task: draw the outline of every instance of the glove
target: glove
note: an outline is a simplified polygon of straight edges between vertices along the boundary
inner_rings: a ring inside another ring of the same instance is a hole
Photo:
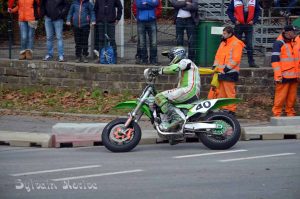
[[[149,68],[149,73],[154,76],[159,76],[157,75],[161,74],[161,70],[162,72],[161,68]]]

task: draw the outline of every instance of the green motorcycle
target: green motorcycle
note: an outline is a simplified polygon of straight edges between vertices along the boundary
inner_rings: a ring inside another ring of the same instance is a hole
[[[165,132],[160,129],[159,126],[162,121],[167,121],[168,117],[162,113],[160,109],[155,103],[154,96],[157,94],[154,83],[156,78],[147,68],[144,72],[147,85],[138,99],[134,101],[129,101],[123,102],[115,106],[115,108],[120,109],[129,108],[134,109],[128,114],[128,118],[119,118],[112,121],[105,126],[102,133],[102,143],[107,149],[113,152],[128,152],[137,146],[141,138],[142,132],[138,123],[142,116],[145,115],[149,118],[154,128],[162,139],[167,139],[171,145],[176,144],[187,136],[192,134],[198,136],[202,143],[207,147],[214,150],[222,150],[227,149],[236,144],[240,137],[241,133],[241,128],[237,119],[232,115],[226,112],[219,110],[220,107],[231,104],[235,104],[241,101],[240,99],[232,98],[224,98],[208,100],[201,100],[195,101],[189,104],[176,104],[176,110],[184,120],[184,124],[171,132]]]

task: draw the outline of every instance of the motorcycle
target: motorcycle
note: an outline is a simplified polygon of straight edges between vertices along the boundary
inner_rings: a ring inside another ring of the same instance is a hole
[[[236,144],[240,137],[241,133],[241,128],[237,119],[233,115],[218,109],[221,107],[230,104],[236,104],[242,100],[235,98],[223,98],[207,100],[198,100],[188,104],[175,104],[176,110],[184,120],[184,124],[171,132],[165,132],[161,130],[159,126],[161,122],[168,120],[168,117],[162,113],[160,109],[155,103],[155,96],[157,93],[155,87],[155,81],[157,76],[148,69],[145,69],[144,74],[147,85],[138,99],[133,101],[127,101],[117,104],[114,108],[119,109],[130,108],[133,110],[128,114],[128,118],[118,118],[108,123],[103,130],[102,135],[102,143],[107,149],[113,152],[126,152],[130,151],[137,146],[141,138],[142,132],[138,123],[143,115],[146,115],[150,120],[159,137],[163,139],[167,139],[171,145],[176,144],[184,139],[187,135],[196,135],[205,146],[214,150],[224,150],[230,148]]]

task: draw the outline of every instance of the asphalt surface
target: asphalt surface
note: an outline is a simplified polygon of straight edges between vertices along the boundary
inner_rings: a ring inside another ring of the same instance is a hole
[[[296,199],[300,199],[300,140],[282,140],[278,141],[256,141],[238,142],[232,149],[224,151],[213,151],[206,148],[200,143],[187,143],[171,146],[167,144],[149,145],[140,145],[129,153],[111,153],[102,146],[96,147],[51,149],[33,148],[19,148],[0,146],[0,199],[13,198],[31,199],[36,198],[89,198],[112,199],[118,198],[151,199],[156,198],[169,199],[195,198],[212,199]]]

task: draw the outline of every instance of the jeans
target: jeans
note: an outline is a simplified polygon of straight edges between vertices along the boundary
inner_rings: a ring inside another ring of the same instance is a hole
[[[157,27],[155,19],[154,21],[144,22],[139,21],[137,24],[138,34],[138,52],[140,52],[139,58],[144,62],[147,62],[148,55],[147,48],[147,40],[146,35],[148,34],[149,41],[150,45],[150,63],[157,63]]]
[[[99,50],[99,52],[100,52],[102,48],[106,45],[108,45],[108,42],[113,47],[115,56],[117,59],[117,48],[115,38],[115,23],[106,23],[106,27],[105,28],[105,23],[98,23],[97,25],[99,37],[99,45],[94,47],[96,48],[95,49]],[[105,34],[107,34],[110,39],[109,40],[109,41],[105,38]]]
[[[184,44],[184,30],[186,30],[188,41],[188,58],[192,60],[194,63],[196,54],[195,51],[196,33],[196,26],[192,17],[188,17],[190,18],[177,18],[176,21],[176,36],[177,46],[183,46]]]
[[[297,0],[289,0],[289,2],[287,6],[287,11],[290,12],[293,7],[297,4]],[[280,2],[280,0],[274,0],[274,3],[275,7],[281,7]]]
[[[90,31],[90,27],[88,24],[87,26],[81,27],[82,28],[74,27],[73,32],[74,30],[75,47],[76,57],[81,57],[82,55],[84,56],[88,56],[88,40]]]
[[[58,19],[60,20],[53,21],[49,18],[46,15],[45,20],[45,25],[47,41],[47,45],[48,55],[52,57],[53,57],[53,47],[54,33],[55,33],[57,40],[58,55],[60,56],[64,56],[64,52],[63,33],[63,19]]]
[[[252,25],[244,24],[239,24],[241,25],[236,25],[234,28],[235,35],[241,40],[242,40],[243,32],[245,35],[245,39],[247,53],[248,59],[249,66],[250,65],[254,64],[253,53],[253,27]]]
[[[34,35],[35,29],[29,26],[29,24],[26,20],[25,22],[19,22],[20,31],[21,37],[21,51],[28,49],[32,50],[33,48]]]

